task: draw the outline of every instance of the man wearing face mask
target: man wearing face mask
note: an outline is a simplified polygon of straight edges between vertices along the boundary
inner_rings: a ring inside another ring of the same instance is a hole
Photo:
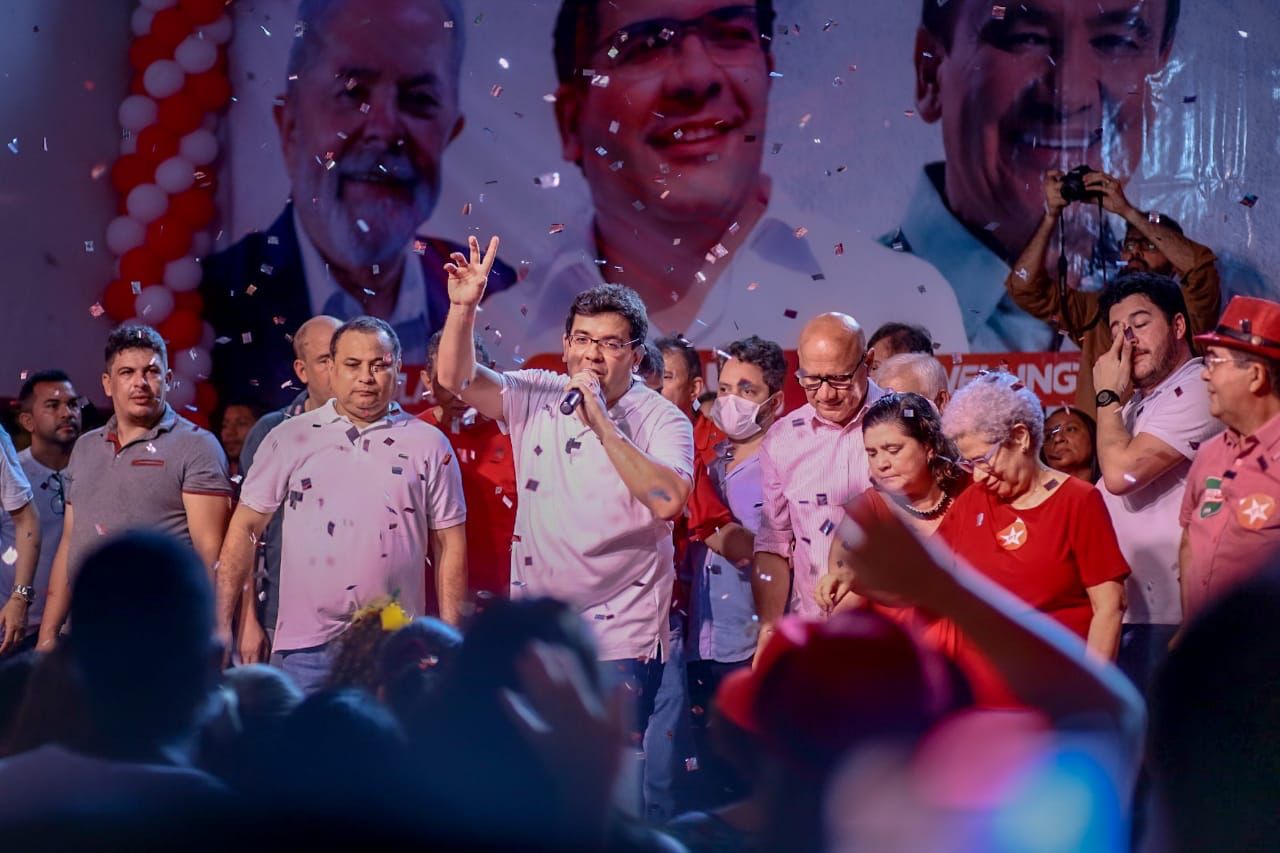
[[[759,454],[767,431],[781,413],[786,364],[781,346],[753,335],[725,347],[728,357],[720,367],[718,396],[712,406],[710,418],[727,438],[716,445],[714,459],[698,476],[705,474],[720,501],[729,507],[733,520],[719,527],[705,542],[708,550],[700,570],[694,573],[689,611],[688,670],[692,706],[707,708],[721,680],[733,670],[749,665],[756,646],[756,614],[751,585],[751,569],[756,531],[759,527],[763,497]],[[706,715],[695,716],[695,737],[698,741],[701,768],[718,783],[727,777],[703,742]]]

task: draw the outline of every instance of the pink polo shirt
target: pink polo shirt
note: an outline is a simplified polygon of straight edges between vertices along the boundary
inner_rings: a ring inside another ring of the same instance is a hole
[[[862,419],[869,407],[884,394],[883,390],[870,381],[862,410],[844,427],[820,417],[810,403],[784,416],[768,430],[760,452],[763,498],[760,525],[755,537],[755,550],[791,558],[793,573],[792,592],[788,612],[815,619],[824,616],[812,596],[818,580],[826,571],[833,530],[844,516],[844,505],[871,486],[862,432]]]
[[[1217,596],[1254,574],[1274,554],[1280,551],[1280,416],[1274,417],[1248,437],[1229,428],[1201,446],[1188,474],[1188,485],[1181,505],[1180,522],[1189,535],[1190,561],[1185,571],[1188,591],[1184,618],[1191,618]]]

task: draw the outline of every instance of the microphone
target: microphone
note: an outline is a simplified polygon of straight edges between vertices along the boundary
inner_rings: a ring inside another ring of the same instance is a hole
[[[563,399],[560,405],[560,411],[565,415],[571,415],[577,407],[581,405],[584,398],[581,390],[575,388],[570,390]]]

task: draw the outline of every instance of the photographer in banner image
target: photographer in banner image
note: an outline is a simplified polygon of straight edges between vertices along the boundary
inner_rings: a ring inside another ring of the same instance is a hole
[[[1193,335],[1214,327],[1218,317],[1221,297],[1220,280],[1213,251],[1185,236],[1177,222],[1159,213],[1138,211],[1126,198],[1121,180],[1109,174],[1085,167],[1066,173],[1051,169],[1043,180],[1045,211],[1034,234],[1015,263],[1004,284],[1010,297],[1018,307],[1042,321],[1057,320],[1081,349],[1081,365],[1093,365],[1112,345],[1110,326],[1099,314],[1100,293],[1064,287],[1047,268],[1046,259],[1050,247],[1058,240],[1064,210],[1073,202],[1101,203],[1103,209],[1124,219],[1127,226],[1119,256],[1127,272],[1147,272],[1174,277],[1179,281]],[[1091,414],[1096,410],[1091,372],[1082,368],[1077,379],[1077,407]]]

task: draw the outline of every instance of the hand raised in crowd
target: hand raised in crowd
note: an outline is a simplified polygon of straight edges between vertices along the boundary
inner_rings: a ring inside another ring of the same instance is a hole
[[[840,560],[820,582],[819,589],[827,592],[826,600],[832,608],[850,592],[887,604],[911,604],[933,609],[953,575],[948,567],[952,561],[942,547],[922,540],[898,517],[884,518],[876,516],[864,499],[857,499],[848,507],[846,516],[837,527],[834,536],[842,552]]]
[[[1054,214],[1059,214],[1070,204],[1063,198],[1061,190],[1063,174],[1062,170],[1048,170],[1045,175],[1043,183],[1047,212]]]
[[[605,400],[598,375],[590,370],[583,370],[571,377],[565,388],[566,392],[575,388],[583,394],[583,403],[574,411],[580,421],[598,435],[602,437],[602,430],[611,423],[607,413]]]
[[[444,269],[448,275],[448,291],[451,304],[472,307],[478,305],[484,296],[489,274],[497,257],[499,239],[496,235],[491,238],[482,258],[478,241],[475,236],[469,236],[468,241],[470,257],[468,258],[460,252],[451,253],[451,262],[445,264]]]
[[[1101,390],[1113,390],[1123,399],[1127,397],[1132,379],[1132,360],[1133,342],[1129,337],[1130,329],[1126,326],[1123,332],[1114,336],[1110,349],[1099,357],[1093,367],[1094,388]]]
[[[516,663],[521,692],[505,690],[499,698],[510,719],[560,785],[561,802],[570,822],[586,831],[603,831],[625,744],[625,695],[619,688],[603,704],[590,687],[580,662],[569,649],[535,641]]]
[[[1100,171],[1091,171],[1084,176],[1084,185],[1087,190],[1100,194],[1103,207],[1108,211],[1123,216],[1133,209],[1124,193],[1122,181],[1107,173]]]

